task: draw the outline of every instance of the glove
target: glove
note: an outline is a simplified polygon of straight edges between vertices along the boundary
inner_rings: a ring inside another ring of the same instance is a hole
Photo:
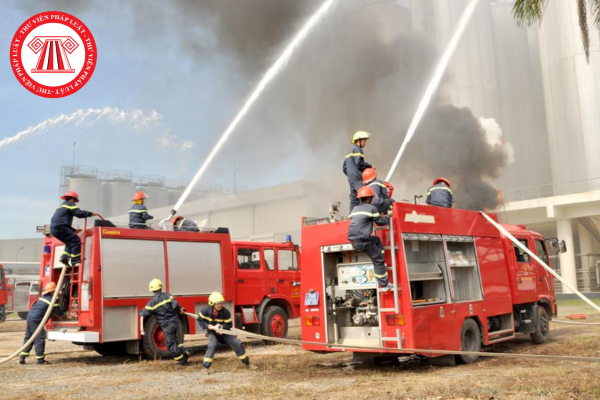
[[[392,198],[393,193],[394,189],[393,185],[392,184],[388,182],[384,182],[384,184],[388,190],[388,198]]]

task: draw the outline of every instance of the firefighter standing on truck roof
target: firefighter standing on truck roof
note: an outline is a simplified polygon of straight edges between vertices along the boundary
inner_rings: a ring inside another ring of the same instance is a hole
[[[41,296],[33,305],[27,316],[26,327],[26,331],[24,339],[24,344],[30,339],[33,334],[38,328],[44,316],[47,311],[53,297],[53,293],[56,289],[56,283],[50,282],[46,284]],[[45,359],[45,346],[46,332],[43,328],[41,332],[35,339],[34,342],[21,353],[19,363],[24,364],[26,363],[26,359],[29,355],[34,344],[37,361],[37,364],[50,364]],[[54,304],[52,314],[60,317],[62,314],[58,303]]]
[[[148,198],[147,194],[143,192],[136,192],[134,195],[132,200],[134,204],[132,206],[129,211],[129,227],[133,229],[153,229],[147,225],[146,226],[146,221],[154,219],[154,217],[148,214],[147,208],[144,204],[144,200]]]
[[[222,294],[214,291],[209,297],[208,305],[201,310],[198,316],[198,322],[201,328],[207,330],[209,341],[203,362],[203,373],[208,374],[214,359],[213,358],[217,350],[219,343],[225,342],[233,349],[236,355],[242,362],[245,367],[256,370],[256,366],[250,366],[249,358],[242,343],[237,337],[230,335],[217,333],[214,328],[229,330],[233,327],[231,314],[228,309],[224,308],[223,304],[225,300]]]
[[[198,232],[200,231],[197,225],[194,221],[186,219],[182,216],[178,216],[174,218],[172,222],[174,231],[181,231]]]
[[[385,183],[377,178],[376,169],[368,168],[362,173],[363,180],[363,184],[373,189],[375,195],[371,203],[372,205],[376,207],[380,214],[386,214],[392,207],[392,205],[395,201],[391,198],[393,191],[393,186],[387,182]]]
[[[86,218],[99,215],[94,212],[86,211],[79,209],[76,203],[80,201],[77,193],[73,191],[68,191],[61,197],[64,201],[56,210],[51,220],[51,234],[65,244],[65,248],[60,258],[61,263],[68,265],[70,258],[72,266],[76,266],[80,263],[81,257],[81,238],[76,234],[76,230],[72,227],[73,217],[82,218]]]
[[[374,266],[374,273],[381,291],[388,291],[393,289],[394,285],[389,283],[387,270],[384,257],[384,247],[379,237],[372,235],[373,229],[373,222],[380,226],[389,224],[389,218],[392,214],[391,210],[387,217],[381,216],[376,207],[370,204],[375,194],[373,190],[369,187],[362,187],[357,194],[360,204],[354,208],[350,216],[352,220],[349,228],[347,237],[352,243],[355,249],[361,250],[367,254],[372,261]]]
[[[453,204],[453,197],[451,189],[451,185],[449,181],[445,178],[440,177],[434,180],[433,184],[434,186],[430,187],[427,193],[426,204],[433,206],[451,208]]]
[[[185,348],[183,343],[179,343],[177,336],[177,332],[179,328],[180,320],[178,314],[183,314],[183,310],[170,293],[162,292],[163,284],[159,279],[153,279],[149,284],[149,290],[154,293],[153,297],[148,303],[145,308],[139,311],[139,315],[143,317],[149,317],[154,315],[164,334],[165,341],[168,349],[175,360],[178,361],[178,365],[183,366],[189,365],[187,361],[190,353]]]
[[[363,131],[359,131],[354,134],[352,141],[353,146],[349,154],[346,155],[343,165],[343,173],[347,176],[350,188],[350,213],[352,209],[359,204],[359,200],[356,197],[358,190],[363,186],[362,179],[362,173],[367,168],[372,168],[372,165],[368,163],[364,160],[364,148],[371,135],[370,133]]]

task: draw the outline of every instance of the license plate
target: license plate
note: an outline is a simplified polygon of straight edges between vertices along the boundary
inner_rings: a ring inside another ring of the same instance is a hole
[[[304,306],[318,306],[319,294],[318,292],[309,293],[311,292],[307,293],[306,294]]]

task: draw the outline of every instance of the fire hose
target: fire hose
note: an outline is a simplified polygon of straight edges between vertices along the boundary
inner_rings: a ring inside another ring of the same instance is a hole
[[[266,336],[249,332],[244,330],[234,328],[227,330],[216,327],[214,329],[215,333],[236,336],[241,336],[252,339],[264,340],[299,346],[306,345],[312,345],[325,346],[330,349],[344,351],[360,350],[377,351],[389,353],[422,354],[466,355],[472,355],[486,357],[509,358],[561,361],[600,363],[600,358],[596,357],[566,356],[561,356],[534,354],[510,353],[484,352],[445,350],[404,348],[396,349],[381,347],[359,346],[345,346],[326,343],[285,338],[281,338]],[[185,314],[191,318],[197,319],[199,315],[185,312]]]

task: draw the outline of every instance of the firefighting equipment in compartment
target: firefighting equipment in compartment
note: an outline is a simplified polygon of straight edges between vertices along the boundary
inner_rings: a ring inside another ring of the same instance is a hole
[[[434,180],[433,183],[434,186],[441,182],[445,183],[448,187],[451,187],[450,181],[445,178],[441,177]]]
[[[153,292],[155,291],[162,290],[163,286],[163,282],[158,279],[154,279],[150,281],[149,286],[149,291]]]
[[[218,292],[213,292],[209,297],[208,303],[211,307],[218,303],[222,303],[226,301],[225,300],[222,294]]]
[[[137,201],[144,200],[148,198],[148,196],[146,193],[142,192],[136,192],[133,197],[132,200],[133,201]]]
[[[372,188],[367,186],[360,188],[356,197],[359,199],[371,197],[373,197],[376,195],[375,194]]]
[[[353,136],[353,138],[351,142],[353,144],[362,139],[370,139],[371,134],[365,131],[357,131]]]
[[[373,181],[377,176],[376,170],[372,168],[367,168],[363,171],[362,176],[362,178],[363,184],[367,184]]]
[[[71,197],[72,198],[77,202],[79,201],[79,197],[77,193],[74,191],[67,191],[62,197],[61,195],[61,199],[66,200],[67,197]]]
[[[440,179],[436,180],[437,184],[429,188],[427,194],[426,203],[432,206],[451,208],[453,204],[453,197],[452,190]]]
[[[44,295],[48,293],[50,293],[56,290],[56,283],[54,282],[50,282],[46,284],[42,293],[42,295]]]

